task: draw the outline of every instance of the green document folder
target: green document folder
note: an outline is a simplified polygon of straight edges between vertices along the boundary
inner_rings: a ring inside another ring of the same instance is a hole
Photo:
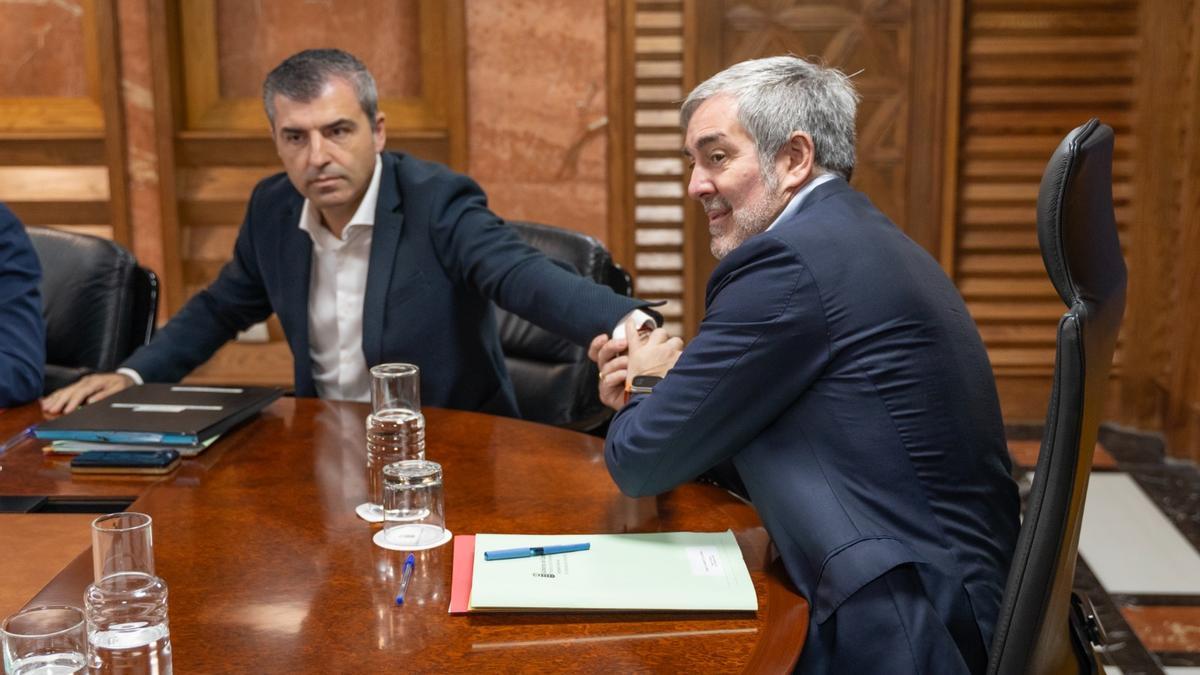
[[[470,597],[470,610],[661,611],[757,611],[757,596],[742,554],[731,530],[719,533],[678,532],[666,533],[567,535],[520,535],[480,534],[476,536]],[[591,550],[504,560],[484,560],[485,551],[589,542]]]

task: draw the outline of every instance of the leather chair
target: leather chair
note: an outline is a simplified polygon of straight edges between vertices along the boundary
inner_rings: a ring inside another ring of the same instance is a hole
[[[158,279],[153,272],[139,266],[130,252],[110,240],[48,228],[29,226],[27,230],[40,261],[43,277],[40,287],[46,324],[47,358],[44,394],[60,388],[93,371],[112,371],[139,346],[148,343],[153,334],[158,301]]]
[[[1038,461],[992,644],[988,669],[989,674],[1062,673],[1097,673],[1099,668],[1092,646],[1104,638],[1088,603],[1072,593],[1080,529],[1093,454],[1113,355],[1125,304],[1126,274],[1113,213],[1111,176],[1113,131],[1094,119],[1070,132],[1055,151],[1045,171],[1039,193],[1037,219],[1039,245],[1049,277],[1068,310],[1059,321],[1052,391]]]
[[[502,348],[508,372],[513,383],[519,408],[524,419],[584,431],[597,432],[611,416],[611,411],[599,401],[597,368],[587,357],[586,349],[542,329],[498,307],[496,311]],[[632,282],[628,273],[614,263],[608,251],[595,238],[576,232],[534,223],[508,222],[525,241],[565,267],[627,296],[632,295]]]

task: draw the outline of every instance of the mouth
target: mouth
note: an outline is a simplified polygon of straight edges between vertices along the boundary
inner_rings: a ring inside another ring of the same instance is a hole
[[[337,176],[320,176],[308,182],[312,187],[323,188],[332,186],[341,180],[341,177]]]
[[[731,211],[727,208],[715,208],[717,209],[707,210],[706,212],[710,225],[715,223],[719,220],[729,215]]]
[[[730,214],[732,210],[732,206],[724,198],[719,195],[711,195],[702,199],[702,206],[711,226]]]

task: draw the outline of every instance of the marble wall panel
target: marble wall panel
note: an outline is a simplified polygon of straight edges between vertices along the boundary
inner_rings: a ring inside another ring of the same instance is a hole
[[[78,1],[66,0],[50,3],[32,3],[27,0],[0,0],[0,91],[4,97],[84,97],[89,93],[85,66],[84,9]]]
[[[147,0],[118,0],[117,13],[120,37],[122,102],[125,119],[127,170],[127,192],[129,201],[131,245],[134,253],[141,264],[154,270],[164,280],[165,258],[162,217],[160,208],[159,159],[157,152],[150,34]]]
[[[606,50],[605,3],[588,0],[467,0],[469,172],[485,188],[493,211],[512,220],[530,220],[577,230],[604,240],[607,231]]]
[[[307,48],[340,48],[355,54],[373,72],[381,98],[399,98],[419,95],[421,85],[418,34],[418,0],[324,0],[317,2],[296,2],[292,0],[218,0],[216,7],[220,93],[222,97],[259,97],[266,74],[287,56]]]

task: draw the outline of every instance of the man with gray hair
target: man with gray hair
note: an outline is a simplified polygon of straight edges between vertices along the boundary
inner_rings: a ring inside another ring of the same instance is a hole
[[[844,73],[790,56],[740,62],[698,86],[683,103],[684,153],[693,164],[688,193],[705,207],[717,266],[708,283],[705,318],[688,346],[660,330],[627,339],[596,338],[590,352],[602,365],[601,395],[617,412],[606,439],[606,463],[621,491],[634,496],[659,494],[709,471],[725,476],[753,502],[796,587],[810,601],[812,612],[798,673],[983,673],[1018,529],[1018,499],[1004,437],[995,385],[984,346],[956,288],[932,258],[847,183],[854,166],[854,130],[857,96]]]
[[[45,398],[43,410],[63,413],[142,381],[177,382],[240,331],[277,314],[293,355],[295,394],[342,400],[369,400],[369,366],[402,360],[421,367],[421,397],[424,404],[518,416],[514,391],[504,365],[492,303],[579,344],[617,325],[623,317],[647,303],[623,296],[564,269],[521,240],[517,233],[488,209],[485,194],[472,179],[406,154],[385,152],[385,121],[371,73],[356,57],[339,49],[306,50],[284,60],[265,79],[263,99],[274,144],[286,171],[260,181],[253,193],[230,260],[210,286],[195,295],[158,333],[152,342],[133,354],[116,373],[94,374]]]

